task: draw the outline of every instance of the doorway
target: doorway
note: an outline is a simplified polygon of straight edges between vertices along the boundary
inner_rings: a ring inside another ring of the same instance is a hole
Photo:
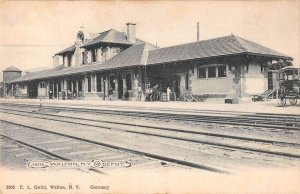
[[[54,98],[58,98],[57,89],[57,85],[54,81],[53,85],[54,83],[54,91],[53,92]]]
[[[272,72],[268,72],[268,90],[269,90],[273,89],[273,73]]]
[[[122,99],[123,95],[123,81],[122,76],[120,73],[118,76],[118,99]]]
[[[34,82],[30,83],[28,85],[28,97],[31,98],[37,98],[38,94],[38,83]]]

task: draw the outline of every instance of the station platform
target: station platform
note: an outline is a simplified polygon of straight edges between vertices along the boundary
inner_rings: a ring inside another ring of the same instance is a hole
[[[153,111],[157,110],[176,111],[188,112],[203,111],[224,111],[224,115],[226,112],[253,113],[282,114],[289,115],[300,115],[300,102],[295,106],[291,106],[288,101],[286,107],[279,107],[276,100],[272,100],[263,102],[243,102],[239,104],[225,104],[223,100],[208,100],[204,102],[184,102],[180,101],[162,102],[152,102],[130,101],[126,101],[116,100],[112,101],[96,100],[68,100],[46,99],[15,99],[1,98],[0,103],[20,103],[39,104],[48,105],[69,106],[97,108],[123,109],[138,110],[149,110]]]

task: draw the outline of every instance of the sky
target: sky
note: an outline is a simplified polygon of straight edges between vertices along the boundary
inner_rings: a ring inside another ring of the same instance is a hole
[[[200,25],[200,40],[226,36],[232,33],[243,38],[250,40],[288,55],[294,58],[294,65],[300,66],[300,10],[300,0],[288,0],[284,1],[187,1],[183,2],[175,1],[88,1],[0,1],[0,71],[10,66],[14,66],[23,71],[29,71],[33,69],[52,68],[52,56],[57,52],[73,44],[76,39],[76,34],[82,24],[88,32],[101,32],[112,28],[121,31],[125,31],[127,22],[136,23],[136,36],[145,41],[158,44],[159,47],[163,47],[196,41],[196,31],[197,21]]]

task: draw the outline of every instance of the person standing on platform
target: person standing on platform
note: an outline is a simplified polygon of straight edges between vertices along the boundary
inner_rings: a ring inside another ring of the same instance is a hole
[[[129,99],[129,93],[127,89],[124,95],[125,100],[128,101]]]
[[[110,87],[108,92],[109,98],[109,100],[112,100],[112,96],[113,92],[112,88]]]
[[[170,101],[170,97],[171,91],[170,87],[167,87],[167,101]]]
[[[138,87],[138,95],[137,99],[140,101],[142,101],[142,89],[140,85]]]

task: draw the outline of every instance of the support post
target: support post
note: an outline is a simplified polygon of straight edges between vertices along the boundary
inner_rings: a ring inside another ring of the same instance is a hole
[[[54,98],[54,88],[55,90],[54,84],[55,84],[53,80],[52,89],[52,98]]]
[[[97,92],[97,74],[95,74],[94,77],[94,91]]]
[[[104,92],[104,82],[103,77],[102,75],[100,80],[101,84],[101,92]]]
[[[78,80],[76,80],[76,96],[78,99],[79,95],[79,89]]]
[[[85,93],[89,92],[88,91],[88,80],[86,75],[85,77]]]
[[[45,98],[50,97],[48,95],[49,87],[49,83],[47,82],[45,82],[45,86],[46,84],[45,89]]]
[[[73,97],[73,91],[74,93],[73,88],[73,82],[71,80],[71,92]]]
[[[105,80],[105,92],[104,90],[105,94],[104,94],[106,98],[108,95],[108,79],[106,75]]]
[[[59,90],[58,83],[56,83],[56,98],[59,99]]]

